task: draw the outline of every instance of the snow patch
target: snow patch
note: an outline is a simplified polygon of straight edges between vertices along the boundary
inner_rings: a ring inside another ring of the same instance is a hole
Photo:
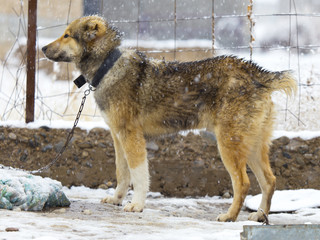
[[[275,191],[272,200],[270,212],[292,212],[306,208],[313,208],[320,207],[320,190],[308,189],[301,189],[299,190],[291,190]],[[245,202],[245,206],[251,210],[257,211],[261,201],[262,193],[251,198],[247,198]]]

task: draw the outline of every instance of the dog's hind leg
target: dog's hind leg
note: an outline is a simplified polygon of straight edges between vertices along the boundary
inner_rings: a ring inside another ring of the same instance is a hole
[[[130,182],[130,174],[128,166],[127,161],[125,158],[124,152],[117,136],[111,131],[112,136],[114,143],[116,158],[116,168],[117,186],[115,191],[114,196],[108,196],[101,201],[101,202],[108,203],[116,205],[121,205],[123,200],[126,195]]]
[[[142,131],[139,127],[135,126],[128,128],[129,123],[124,131],[123,129],[119,134],[119,138],[125,154],[130,174],[131,181],[134,190],[134,194],[131,202],[127,204],[124,208],[125,211],[134,212],[139,212],[143,211],[144,206],[147,192],[149,188],[149,177],[147,156],[146,147],[146,143]]]
[[[216,133],[218,144],[219,151],[223,162],[225,166],[231,177],[234,195],[233,203],[229,208],[227,214],[220,214],[217,218],[218,221],[226,222],[227,221],[235,221],[240,211],[249,188],[250,184],[248,176],[246,172],[246,168],[247,154],[248,150],[243,140],[238,137],[227,137],[228,133],[221,131]]]
[[[271,200],[274,192],[276,183],[276,179],[271,169],[269,161],[269,142],[271,131],[271,127],[269,132],[267,127],[263,128],[261,142],[257,144],[258,146],[252,153],[248,160],[248,164],[251,169],[255,175],[259,183],[262,193],[262,198],[259,209],[263,209],[252,213],[249,216],[249,220],[256,221],[264,221],[265,219],[263,215],[263,211],[267,216],[270,209],[271,204]]]

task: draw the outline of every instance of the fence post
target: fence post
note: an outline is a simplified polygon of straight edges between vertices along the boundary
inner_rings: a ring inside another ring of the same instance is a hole
[[[27,52],[27,74],[26,97],[26,120],[25,118],[26,123],[34,121],[35,89],[35,80],[36,58],[36,40],[37,18],[37,0],[28,0],[28,29]]]
[[[215,52],[215,46],[214,48],[215,40],[215,18],[214,14],[215,10],[214,6],[215,2],[216,1],[212,0],[212,20],[211,24],[212,32],[212,46],[211,53],[212,51],[212,56],[214,56]]]

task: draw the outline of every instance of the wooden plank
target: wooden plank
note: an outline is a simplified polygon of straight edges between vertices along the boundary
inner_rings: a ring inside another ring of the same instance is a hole
[[[35,81],[36,59],[36,41],[37,19],[37,0],[28,0],[28,29],[27,52],[27,75],[26,98],[26,123],[34,121],[34,116],[35,96]]]

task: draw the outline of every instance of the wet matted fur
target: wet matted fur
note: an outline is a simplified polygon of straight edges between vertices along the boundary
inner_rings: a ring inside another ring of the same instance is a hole
[[[222,160],[232,179],[234,199],[227,213],[218,216],[218,221],[235,221],[238,215],[250,185],[246,170],[247,163],[257,178],[262,191],[261,211],[250,214],[249,220],[263,221],[263,212],[268,214],[276,180],[270,167],[268,156],[274,118],[273,105],[270,94],[275,91],[283,91],[289,95],[296,90],[296,83],[289,71],[274,72],[268,71],[251,62],[231,56],[223,56],[192,62],[169,62],[147,58],[140,51],[120,49],[122,54],[96,88],[95,99],[110,130],[114,141],[116,160],[117,187],[113,196],[106,197],[102,202],[121,205],[130,184],[134,187],[133,200],[125,205],[124,210],[139,212],[143,210],[149,185],[148,165],[145,138],[175,133],[183,130],[204,128],[215,133]],[[120,33],[99,16],[88,16],[76,20],[71,23],[60,38],[43,48],[43,51],[48,58],[54,61],[74,62],[86,79],[90,83],[101,65],[110,52],[120,46]]]

